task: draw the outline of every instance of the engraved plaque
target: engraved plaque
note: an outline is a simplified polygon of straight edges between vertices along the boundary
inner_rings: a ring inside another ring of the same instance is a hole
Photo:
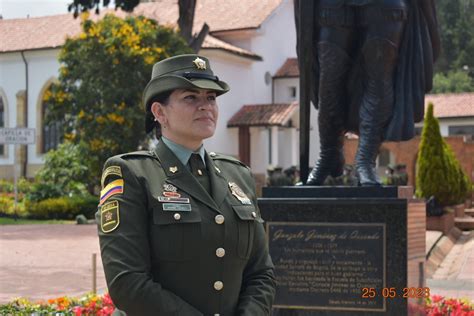
[[[267,222],[267,230],[270,252],[274,263],[277,282],[277,291],[273,308],[320,310],[365,311],[386,311],[386,301],[381,295],[373,298],[362,298],[362,288],[374,288],[379,290],[386,286],[385,278],[386,274],[385,249],[386,241],[385,224],[380,223],[341,223]]]

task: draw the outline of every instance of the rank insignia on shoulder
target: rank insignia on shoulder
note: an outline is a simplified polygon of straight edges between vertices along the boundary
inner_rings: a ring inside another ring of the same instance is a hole
[[[120,178],[122,178],[121,166],[108,166],[104,171],[101,178],[101,187],[103,188],[107,177],[110,176],[114,175]]]
[[[229,182],[228,184],[231,192],[241,203],[246,205],[250,205],[252,204],[249,198],[248,197],[237,184],[233,182]]]
[[[124,186],[124,182],[123,179],[118,179],[108,184],[105,188],[101,190],[100,196],[100,200],[99,205],[102,205],[109,198],[114,195],[123,193]]]
[[[169,192],[175,192],[175,193],[177,192],[177,188],[173,185],[168,183],[164,183],[163,186],[163,190]]]
[[[107,233],[111,232],[116,229],[119,225],[120,221],[119,208],[119,201],[111,201],[101,206],[100,211],[100,224],[102,232]]]

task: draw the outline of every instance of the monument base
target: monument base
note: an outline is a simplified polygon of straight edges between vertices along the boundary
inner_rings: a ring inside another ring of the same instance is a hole
[[[411,200],[410,188],[384,187],[363,188],[359,187],[273,187],[263,189],[263,198],[259,199],[259,207],[265,220],[270,252],[274,263],[277,282],[277,292],[274,304],[273,315],[283,316],[294,315],[415,315],[422,310],[425,297],[431,295],[424,281],[425,241],[425,204],[421,201]]]

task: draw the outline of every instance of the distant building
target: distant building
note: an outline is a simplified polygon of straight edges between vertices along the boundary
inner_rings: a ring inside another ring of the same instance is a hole
[[[215,137],[205,142],[208,149],[236,156],[243,153],[242,159],[252,167],[255,173],[264,175],[267,165],[272,164],[287,167],[298,163],[297,147],[298,110],[295,102],[298,93],[297,78],[285,85],[276,74],[289,58],[296,58],[296,38],[292,0],[219,0],[200,0],[197,5],[193,31],[198,32],[205,21],[209,25],[210,31],[199,53],[211,59],[213,68],[231,87],[231,91],[219,98],[220,118]],[[0,127],[26,126],[37,130],[37,142],[14,154],[12,145],[0,147],[0,178],[11,178],[13,174],[13,155],[20,157],[23,174],[31,178],[43,163],[44,153],[57,146],[58,138],[54,124],[46,126],[43,121],[44,116],[43,95],[53,81],[57,80],[59,67],[58,54],[67,36],[77,36],[80,32],[80,20],[73,18],[71,13],[37,18],[0,20]],[[178,18],[178,6],[175,0],[160,1],[140,4],[132,14],[152,18],[165,25],[175,25]],[[240,110],[251,112],[253,116],[258,115],[262,109],[271,109],[271,117],[264,116],[261,120],[247,123],[242,121],[235,122],[231,120]],[[125,16],[123,12],[117,10],[116,15]],[[256,104],[266,105],[262,107],[251,106]],[[104,10],[101,15],[114,10]],[[91,13],[91,18],[98,18]]]

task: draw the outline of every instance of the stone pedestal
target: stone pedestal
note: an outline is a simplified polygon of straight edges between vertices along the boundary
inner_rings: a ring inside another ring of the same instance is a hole
[[[277,287],[273,315],[408,315],[410,310],[416,310],[430,290],[424,287],[425,233],[425,203],[408,199],[410,187],[400,191],[397,187],[366,188],[352,187],[280,187],[263,189],[263,198],[259,199],[259,207],[265,220],[270,252],[276,269]]]

